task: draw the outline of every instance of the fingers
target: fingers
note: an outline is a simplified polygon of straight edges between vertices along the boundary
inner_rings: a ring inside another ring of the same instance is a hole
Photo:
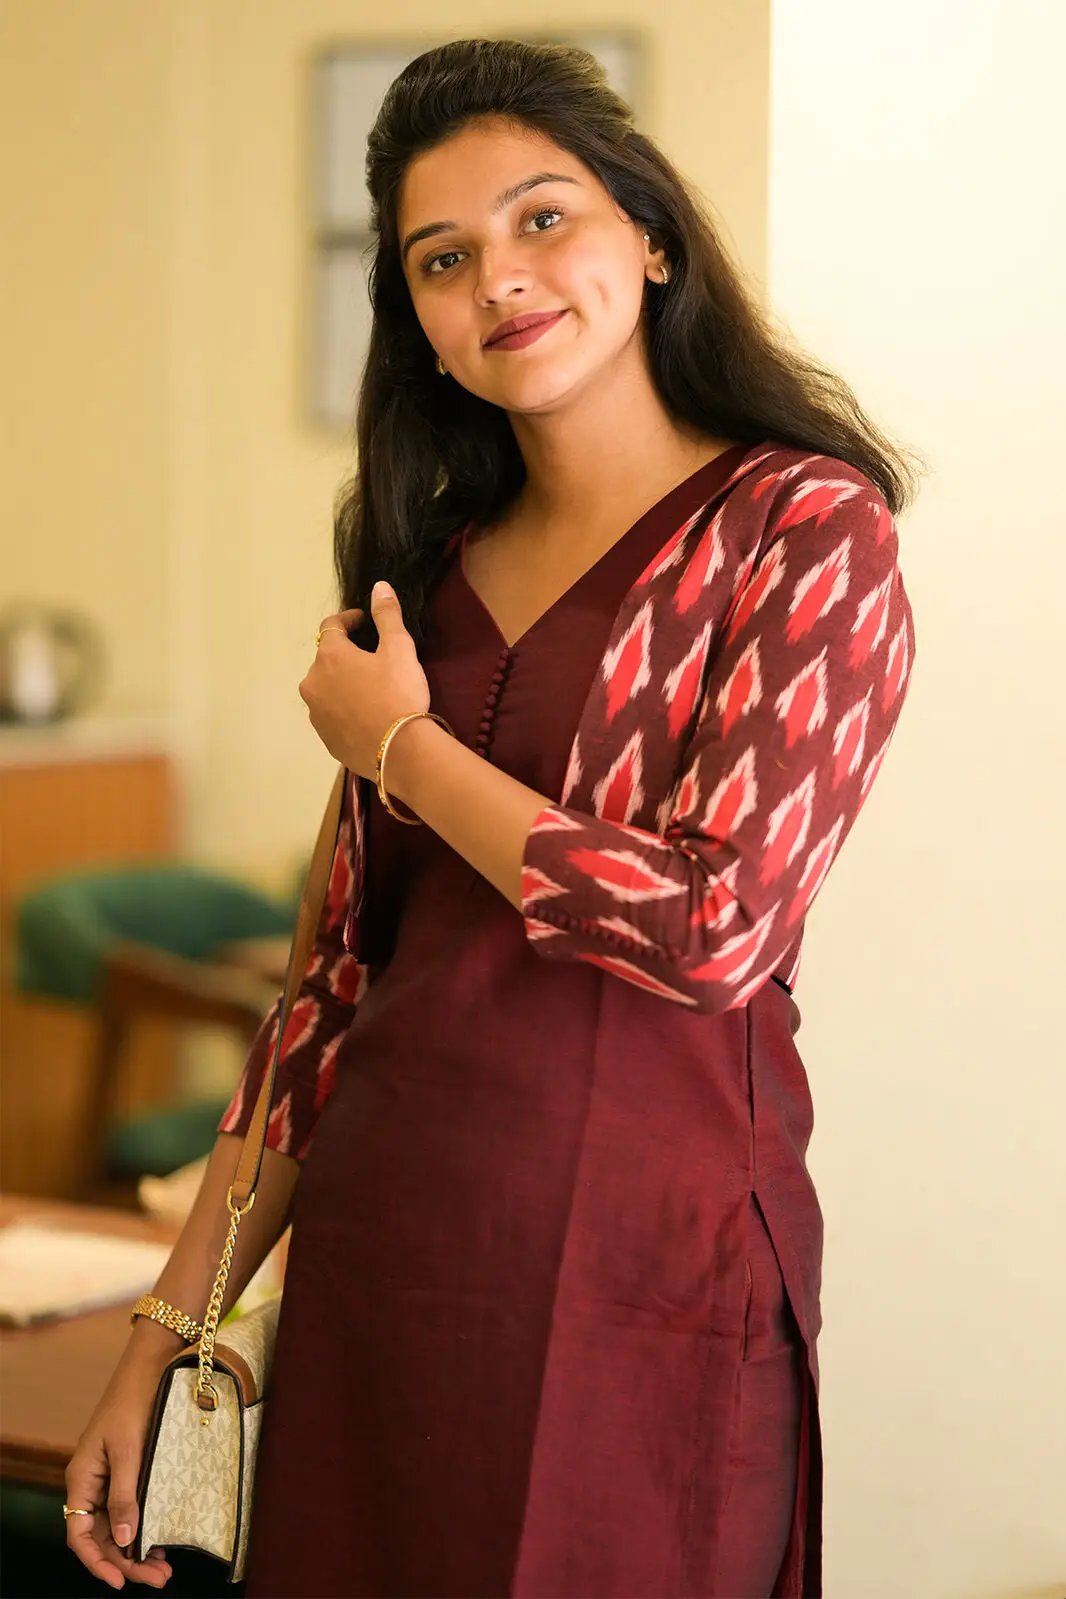
[[[107,1507],[111,1533],[117,1547],[124,1548],[130,1544],[138,1525],[139,1515],[136,1497],[136,1483],[139,1461],[130,1450],[121,1450],[112,1443],[111,1466]]]
[[[105,1526],[100,1542],[103,1554],[107,1562],[117,1569],[125,1579],[143,1583],[156,1588],[163,1588],[172,1575],[172,1568],[165,1556],[165,1551],[159,1550],[155,1557],[151,1554],[143,1561],[136,1560],[116,1544]]]
[[[371,592],[371,610],[380,633],[391,628],[402,624],[402,615],[398,597],[390,585],[384,580],[379,580],[373,586]]]
[[[91,1573],[115,1588],[124,1584],[121,1572],[104,1558],[97,1536],[100,1529],[106,1527],[106,1512],[102,1504],[106,1491],[108,1472],[105,1452],[101,1441],[95,1439],[92,1445],[80,1444],[66,1471],[66,1504],[74,1510],[93,1508],[94,1515],[68,1515],[65,1522],[67,1544]]]
[[[380,633],[390,627],[402,626],[402,609],[396,591],[384,580],[379,580],[373,585],[370,596],[371,613]],[[325,618],[320,625],[321,646],[325,644],[328,630],[341,629],[347,634],[365,615],[363,608],[356,607],[343,610]]]
[[[125,1554],[116,1544],[111,1534],[107,1513],[100,1509],[93,1517],[73,1516],[67,1519],[67,1544],[90,1573],[115,1589],[121,1589],[128,1579],[157,1588],[162,1588],[174,1573],[163,1549],[153,1549],[145,1561],[136,1561]]]
[[[350,608],[328,616],[321,622],[316,638],[316,648],[320,649],[328,643],[331,634],[348,635],[364,616],[364,611],[360,608]]]
[[[156,1587],[162,1587],[170,1576],[169,1563],[153,1560],[138,1561],[125,1551],[131,1546],[139,1524],[139,1510],[136,1497],[136,1486],[141,1451],[115,1443],[109,1449],[110,1467],[106,1523],[102,1517],[99,1532],[94,1528],[98,1545],[108,1563],[116,1568],[123,1578],[135,1580]]]
[[[363,608],[350,608],[330,615],[324,618],[320,625],[320,630],[328,627],[342,627],[346,629],[351,626],[353,622],[364,615]]]
[[[123,1587],[124,1579],[119,1567],[106,1559],[95,1535],[95,1529],[101,1521],[102,1512],[90,1518],[78,1516],[66,1519],[67,1545],[91,1574],[115,1588]]]

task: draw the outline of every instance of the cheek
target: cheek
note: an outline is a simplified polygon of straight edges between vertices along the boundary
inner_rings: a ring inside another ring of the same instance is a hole
[[[418,320],[429,343],[438,350],[453,348],[464,340],[468,321],[458,307],[445,292],[438,295],[429,295],[413,302]]]
[[[577,309],[587,308],[589,315],[604,322],[612,329],[616,324],[621,333],[628,335],[635,320],[639,316],[642,302],[641,275],[615,259],[605,260],[602,254],[594,254],[574,282]]]
[[[615,273],[615,265],[597,244],[595,238],[579,238],[568,241],[567,249],[560,251],[559,270],[567,284],[577,292],[595,288]]]
[[[615,244],[608,248],[596,237],[569,240],[569,247],[559,265],[561,280],[559,287],[564,293],[569,291],[575,304],[579,306],[583,301],[596,311],[611,310],[628,314],[641,295],[640,271],[628,265]]]
[[[416,317],[421,328],[426,337],[432,340],[435,330],[434,308],[432,300],[420,295],[409,285],[412,302]]]

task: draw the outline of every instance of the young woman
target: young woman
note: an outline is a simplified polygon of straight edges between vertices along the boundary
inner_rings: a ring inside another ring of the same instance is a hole
[[[915,645],[894,526],[911,487],[908,469],[840,382],[775,339],[690,192],[581,50],[466,39],[423,54],[391,86],[369,141],[367,172],[374,205],[373,329],[358,411],[359,473],[337,507],[336,554],[342,609],[326,620],[301,691],[316,733],[350,773],[326,910],[283,1047],[258,1202],[240,1233],[231,1300],[291,1218],[293,1226],[267,1421],[261,1442],[246,1593],[253,1596],[807,1596],[821,1594],[821,1462],[817,1402],[821,1214],[804,1160],[813,1122],[793,994],[805,916],[877,774],[907,689]],[[67,1502],[99,1512],[74,1521],[70,1541],[98,1576],[165,1583],[167,1558],[126,1559],[147,1401],[179,1335],[143,1320],[70,1465]],[[277,1005],[265,1020],[227,1114],[196,1206],[156,1293],[200,1318],[218,1256],[225,1193],[275,1035]],[[379,744],[391,729],[381,801],[375,782]]]

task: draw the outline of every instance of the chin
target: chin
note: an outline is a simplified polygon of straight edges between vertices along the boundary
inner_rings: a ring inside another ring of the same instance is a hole
[[[487,398],[506,409],[527,411],[541,408],[565,397],[588,375],[575,370],[571,363],[546,362],[537,370],[531,363],[527,371],[516,372],[505,381],[494,385],[495,393]]]

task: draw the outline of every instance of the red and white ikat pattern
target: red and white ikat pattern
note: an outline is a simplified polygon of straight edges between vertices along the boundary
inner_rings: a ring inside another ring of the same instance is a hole
[[[768,453],[725,493],[706,526],[699,515],[677,534],[643,574],[628,597],[576,738],[561,803],[547,805],[532,824],[523,855],[522,900],[527,936],[546,958],[584,960],[664,999],[711,1013],[738,1008],[772,975],[793,983],[805,916],[869,791],[899,716],[914,660],[913,618],[897,565],[898,537],[890,512],[871,482],[840,461],[782,450]],[[672,786],[664,781],[682,739],[680,775]]]
[[[361,879],[363,859],[361,819],[357,827],[352,806],[353,783],[345,783],[337,841],[327,891],[311,955],[291,1012],[282,1043],[266,1140],[267,1146],[303,1161],[319,1115],[332,1089],[336,1053],[367,986],[368,972],[344,946],[344,928]],[[265,1070],[273,1058],[282,999],[280,993],[253,1040],[237,1089],[218,1126],[218,1132],[246,1133]]]
[[[752,448],[722,489],[672,534],[626,596],[581,715],[559,803],[548,803],[535,819],[522,852],[522,917],[531,947],[543,958],[585,961],[662,999],[710,1013],[739,1008],[773,975],[792,986],[798,967],[804,919],[876,778],[906,695],[914,659],[914,620],[897,564],[898,534],[888,507],[871,481],[843,461],[784,447]],[[358,961],[363,888],[364,780],[348,783],[330,889],[312,957],[284,1039],[267,1145],[302,1159],[332,1084],[335,1053],[366,987],[367,968]],[[219,1130],[244,1133],[274,1040],[280,999],[265,1020]]]

